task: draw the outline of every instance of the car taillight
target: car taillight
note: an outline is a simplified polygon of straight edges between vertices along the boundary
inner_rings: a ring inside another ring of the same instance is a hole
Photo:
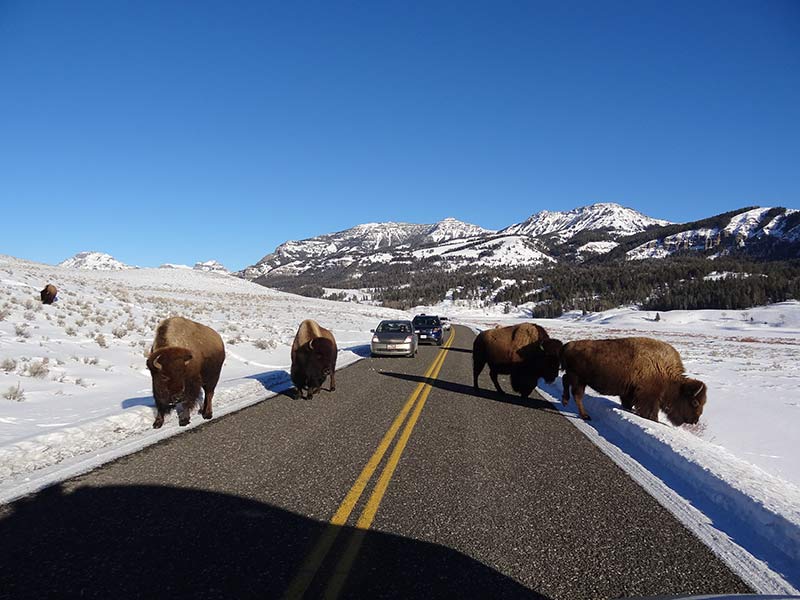
[[[411,343],[412,341],[412,336],[407,336],[404,341],[404,343]]]

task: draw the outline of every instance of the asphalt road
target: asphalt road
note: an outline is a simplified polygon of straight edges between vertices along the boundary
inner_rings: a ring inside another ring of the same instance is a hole
[[[180,598],[377,597],[420,598],[610,598],[675,594],[744,593],[751,591],[701,543],[546,402],[498,396],[484,371],[480,393],[471,389],[471,331],[457,326],[446,351],[422,345],[418,357],[367,359],[337,373],[337,390],[304,402],[281,395],[168,440],[0,509],[0,597]]]

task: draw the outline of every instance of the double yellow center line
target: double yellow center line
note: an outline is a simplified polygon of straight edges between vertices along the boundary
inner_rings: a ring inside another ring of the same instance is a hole
[[[425,380],[419,383],[389,428],[334,515],[315,546],[287,590],[285,597],[292,599],[301,598],[309,587],[327,556],[341,529],[345,525],[371,479],[405,421],[405,426],[392,451],[356,524],[357,531],[353,533],[326,587],[325,598],[336,598],[339,594],[362,543],[365,531],[370,528],[384,495],[431,390],[431,382],[437,378],[445,359],[447,350],[455,340],[455,331],[451,331],[449,338],[424,375]],[[412,415],[406,420],[413,407]]]

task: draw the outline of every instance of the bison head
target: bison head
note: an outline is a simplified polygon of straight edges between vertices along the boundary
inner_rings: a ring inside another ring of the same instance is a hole
[[[542,348],[543,356],[540,362],[540,375],[548,383],[553,383],[558,376],[560,365],[560,356],[563,345],[561,341],[556,339],[547,339],[542,342]]]
[[[191,352],[182,348],[165,348],[151,354],[147,361],[147,366],[151,373],[153,385],[154,398],[162,404],[174,405],[184,400],[186,376],[186,365],[192,358]]]
[[[310,356],[306,376],[306,384],[308,388],[315,389],[321,387],[325,380],[330,374],[335,359],[336,351],[334,341],[320,336],[309,341],[308,346]]]
[[[703,411],[706,400],[706,394],[707,388],[703,382],[695,379],[685,378],[680,384],[678,397],[667,406],[664,407],[664,411],[672,424],[678,426],[685,423],[694,424],[698,422]]]

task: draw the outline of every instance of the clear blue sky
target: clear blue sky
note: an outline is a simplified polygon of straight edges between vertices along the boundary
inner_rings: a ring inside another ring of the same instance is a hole
[[[0,252],[53,264],[81,250],[102,250],[125,262],[145,266],[216,258],[232,269],[252,264],[286,239],[301,239],[371,221],[434,222],[448,215],[489,228],[501,228],[541,210],[565,210],[595,202],[618,202],[658,218],[685,222],[748,205],[800,207],[800,2],[771,0],[576,2],[316,2],[0,1]]]

